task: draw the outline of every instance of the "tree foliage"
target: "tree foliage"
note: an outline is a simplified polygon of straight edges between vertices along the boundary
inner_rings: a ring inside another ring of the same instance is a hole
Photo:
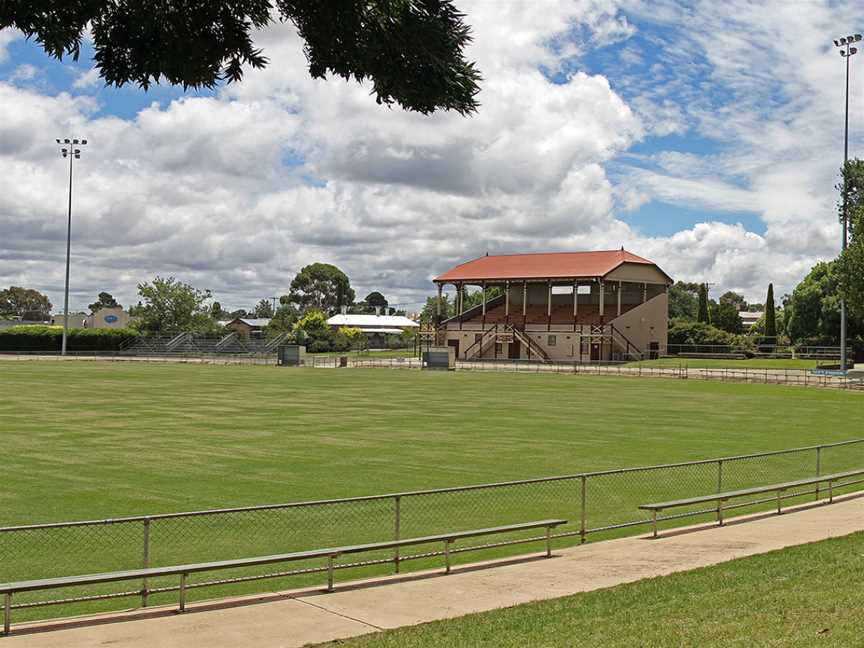
[[[397,105],[426,114],[441,108],[467,114],[476,110],[479,72],[464,56],[464,49],[471,40],[470,27],[450,0],[41,0],[6,0],[0,4],[0,29],[12,26],[34,40],[50,55],[60,60],[67,55],[77,61],[85,33],[93,39],[95,65],[106,84],[116,86],[134,83],[145,89],[164,80],[173,85],[213,88],[219,81],[240,81],[245,67],[264,68],[269,62],[262,50],[254,46],[252,32],[268,25],[274,17],[294,23],[304,41],[309,73],[315,79],[331,74],[359,82],[369,78],[378,103]]]
[[[711,317],[711,323],[714,327],[732,334],[740,334],[743,329],[738,307],[733,302],[722,302],[718,304],[712,304],[710,309]]]
[[[100,292],[95,302],[90,304],[88,307],[92,314],[103,308],[110,308],[119,307],[120,305],[110,293],[106,292]]]
[[[749,306],[745,298],[741,295],[733,291],[728,291],[721,295],[718,301],[721,304],[730,304],[740,311],[746,311]]]
[[[261,299],[253,310],[253,317],[269,319],[273,317],[274,313],[272,302],[266,299]]]
[[[858,318],[864,318],[864,160],[854,159],[848,161],[843,170],[842,184],[838,187],[841,191],[841,198],[838,205],[841,219],[843,215],[843,188],[846,187],[847,206],[851,239],[847,249],[839,257],[836,268],[840,293],[846,303],[849,314]]]
[[[428,297],[420,314],[420,320],[422,324],[427,325],[436,324],[438,321],[438,300],[437,296]],[[449,299],[448,295],[444,294],[441,298],[440,303],[440,319],[443,320],[453,316],[455,313],[455,308]]]
[[[776,338],[777,334],[777,330],[774,295],[773,288],[773,283],[769,283],[766,299],[764,314],[765,324],[764,335],[769,338]]]
[[[668,332],[668,343],[672,345],[721,345],[725,346],[739,344],[742,340],[737,336],[706,323],[681,320],[671,320]]]
[[[0,313],[7,316],[20,318],[26,320],[46,320],[50,315],[52,305],[47,296],[36,290],[17,286],[11,286],[6,289],[0,290]]]
[[[344,305],[350,305],[354,301],[355,293],[346,274],[334,265],[322,263],[315,263],[302,268],[292,281],[290,287],[290,301],[304,310],[312,308],[328,313],[335,313]]]
[[[805,278],[795,288],[787,301],[784,311],[787,333],[793,342],[801,344],[822,344],[835,345],[839,344],[840,315],[840,279],[838,275],[839,262],[820,262],[814,266]],[[848,330],[850,338],[864,334],[864,319],[860,316],[854,315],[848,318]]]
[[[199,290],[172,277],[164,278],[158,276],[150,283],[142,283],[138,285],[138,292],[142,301],[132,312],[137,318],[136,325],[140,330],[153,333],[170,333],[186,331],[199,332],[210,332],[215,326],[211,309],[208,303],[212,294],[207,290]]]
[[[697,319],[699,307],[697,294],[699,289],[699,285],[695,283],[681,282],[676,282],[669,289],[668,295],[669,303],[669,315],[670,319],[678,319],[694,321]]]
[[[708,294],[707,284],[701,283],[698,288],[698,302],[697,321],[703,323],[709,323],[710,319],[709,315]]]

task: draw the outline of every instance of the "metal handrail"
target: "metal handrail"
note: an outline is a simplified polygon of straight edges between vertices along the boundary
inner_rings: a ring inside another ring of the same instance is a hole
[[[727,462],[798,453],[864,443],[864,437],[845,441],[764,452],[671,463],[568,474],[563,475],[467,485],[441,488],[391,492],[384,494],[300,501],[294,502],[168,513],[88,520],[10,526],[0,527],[0,533],[31,530],[93,525],[103,525],[171,519],[235,513],[329,505],[354,502],[370,501],[487,489],[603,476]]]

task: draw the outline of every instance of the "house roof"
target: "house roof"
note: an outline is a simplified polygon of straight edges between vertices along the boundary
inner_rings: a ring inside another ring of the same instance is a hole
[[[230,324],[234,322],[241,322],[246,324],[251,327],[266,327],[271,322],[271,318],[242,318],[238,317],[231,320],[225,321],[221,321],[218,323],[224,326]]]
[[[420,326],[416,322],[404,316],[390,316],[376,315],[354,314],[339,314],[331,317],[327,320],[328,325],[333,326],[341,326],[361,328],[365,329],[370,327],[391,329],[396,328],[402,329]]]
[[[620,265],[627,263],[657,266],[651,261],[623,249],[618,250],[496,255],[482,257],[457,265],[433,280],[439,283],[447,283],[457,281],[572,278],[604,277]]]

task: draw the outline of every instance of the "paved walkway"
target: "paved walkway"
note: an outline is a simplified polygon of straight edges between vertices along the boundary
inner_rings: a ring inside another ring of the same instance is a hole
[[[757,515],[731,520],[726,527],[702,526],[668,532],[655,541],[645,536],[595,543],[556,551],[552,559],[535,557],[456,568],[450,576],[442,576],[440,571],[397,576],[341,586],[331,595],[315,591],[290,592],[190,606],[183,616],[168,607],[13,627],[13,636],[1,639],[2,648],[92,648],[102,646],[114,648],[234,648],[241,645],[262,648],[289,648],[354,636],[366,633],[582,592],[709,565],[790,546],[864,530],[864,497],[859,496],[829,505],[805,505],[789,509],[782,515]]]

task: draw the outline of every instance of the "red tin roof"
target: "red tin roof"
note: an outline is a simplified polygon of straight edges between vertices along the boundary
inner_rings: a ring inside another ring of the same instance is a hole
[[[657,266],[653,262],[622,249],[618,250],[497,255],[482,257],[457,265],[433,280],[437,282],[448,282],[490,280],[587,278],[602,277],[624,263],[631,263]]]

